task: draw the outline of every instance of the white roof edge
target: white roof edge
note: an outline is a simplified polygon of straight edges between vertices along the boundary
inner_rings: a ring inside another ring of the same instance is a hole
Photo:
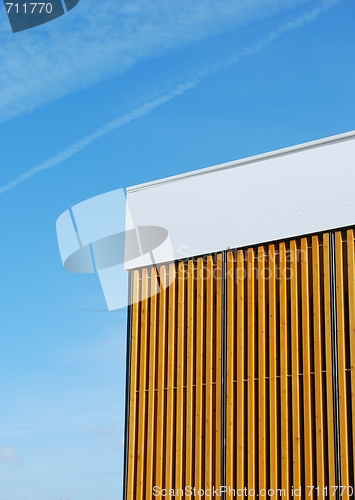
[[[347,140],[355,137],[355,130],[304,143],[264,153],[212,166],[176,175],[152,181],[125,188],[127,193],[131,193],[156,186],[174,182],[182,179],[224,170],[236,167],[239,167],[264,160],[290,154],[295,152],[302,151],[333,143]]]

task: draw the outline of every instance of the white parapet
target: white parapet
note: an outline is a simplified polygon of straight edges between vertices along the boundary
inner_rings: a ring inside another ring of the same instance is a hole
[[[136,226],[159,226],[167,229],[172,244],[174,260],[215,252],[228,248],[236,248],[348,226],[355,224],[355,131],[260,155],[128,188],[127,198],[133,220]],[[166,260],[164,254],[157,253],[155,259],[156,263]],[[125,269],[131,269],[133,263],[126,262]]]

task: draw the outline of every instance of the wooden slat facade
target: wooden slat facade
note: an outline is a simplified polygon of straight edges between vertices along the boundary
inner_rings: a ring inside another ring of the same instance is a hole
[[[222,357],[223,263],[222,254],[185,262],[181,262],[132,272],[132,288],[133,292],[129,394],[129,452],[125,498],[132,500],[152,499],[154,486],[176,492],[175,498],[183,498],[183,488],[188,485],[204,489],[221,486],[222,474]],[[161,289],[158,294],[154,294],[160,283]],[[165,284],[172,281],[166,289]]]
[[[152,500],[154,485],[183,499],[186,485],[205,491],[227,485],[225,498],[250,497],[319,499],[324,498],[349,498],[353,495],[355,454],[355,238],[354,228],[241,249],[131,272],[132,298],[130,332],[129,405],[125,499],[130,500]]]

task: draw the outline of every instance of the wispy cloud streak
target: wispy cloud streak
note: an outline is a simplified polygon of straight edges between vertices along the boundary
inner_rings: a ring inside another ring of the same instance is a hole
[[[253,46],[245,48],[239,53],[225,62],[217,65],[212,66],[204,70],[199,71],[197,75],[184,84],[179,85],[171,91],[153,100],[146,103],[132,111],[108,123],[104,126],[76,142],[56,155],[30,169],[12,181],[0,187],[0,194],[3,194],[42,171],[49,169],[60,164],[92,143],[101,137],[118,128],[148,114],[155,109],[196,86],[206,77],[239,62],[242,58],[250,56],[258,52],[263,49],[280,36],[292,30],[301,28],[306,24],[314,20],[320,15],[343,0],[324,0],[317,7],[282,25],[270,32],[264,37],[257,41]]]
[[[13,35],[5,14],[0,8],[0,122],[22,114],[80,89],[89,87],[102,81],[130,70],[137,62],[176,51],[195,43],[269,18],[277,14],[297,8],[313,0],[218,0],[181,0],[177,1],[165,0],[85,0],[68,14],[46,25]]]
[[[226,62],[211,67],[205,71],[203,75],[204,77],[208,75],[225,69],[239,62],[242,58],[250,56],[264,49],[276,39],[290,31],[301,28],[308,23],[314,20],[334,6],[342,2],[344,0],[323,0],[318,6],[313,9],[308,11],[292,20],[279,26],[274,30],[270,31],[266,36],[260,39],[253,45],[249,47],[246,47]]]
[[[10,447],[1,447],[0,450],[0,462],[3,463],[12,463],[10,464],[22,462],[21,461],[21,454],[17,452],[14,448]]]
[[[113,130],[118,128],[148,114],[158,107],[196,85],[199,82],[196,80],[180,85],[170,92],[151,101],[146,103],[132,111],[108,123],[104,126],[76,142],[51,158],[37,165],[7,184],[0,188],[0,195],[10,190],[40,172],[51,168],[63,162],[86,147],[90,144]]]

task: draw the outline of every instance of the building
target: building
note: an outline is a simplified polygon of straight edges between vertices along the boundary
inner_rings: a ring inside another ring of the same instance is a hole
[[[168,231],[173,256],[168,263],[163,253],[146,252],[151,261],[126,262],[130,284],[128,371],[126,432],[125,493],[126,500],[148,500],[160,496],[253,497],[348,498],[353,495],[355,454],[355,150],[355,131],[321,140],[129,188],[126,192],[130,215],[137,227],[158,226]]]

